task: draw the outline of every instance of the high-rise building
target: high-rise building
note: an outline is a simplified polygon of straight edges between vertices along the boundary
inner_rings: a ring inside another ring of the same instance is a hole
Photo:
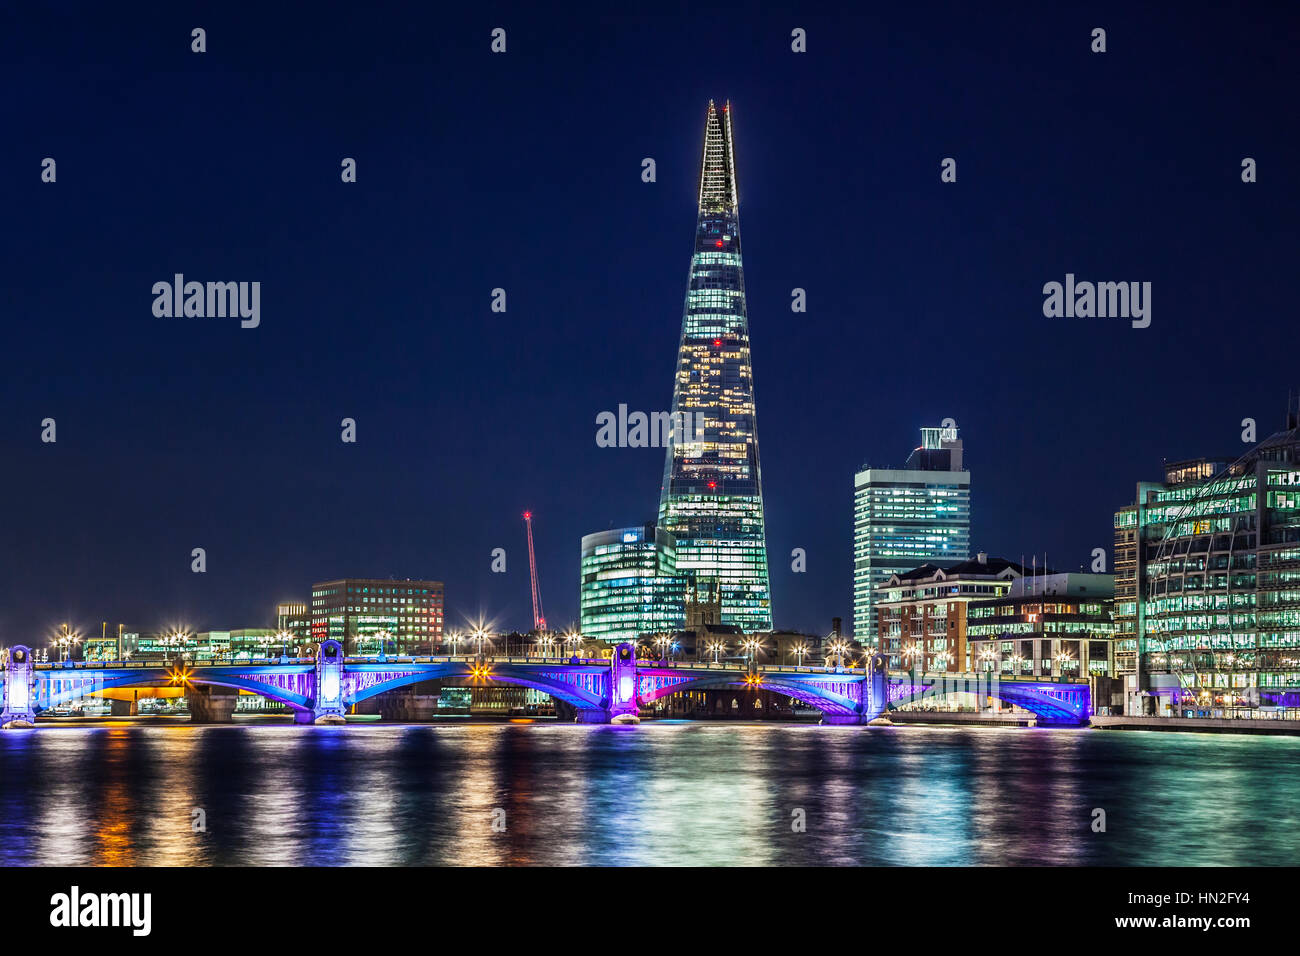
[[[636,640],[642,636],[676,631],[683,626],[686,583],[676,569],[676,548],[672,535],[651,525],[610,530],[587,535],[582,538],[580,599],[581,633],[585,638],[613,643]]]
[[[403,654],[426,653],[442,643],[444,602],[443,583],[434,581],[363,579],[341,579],[312,586],[312,640],[317,643],[329,639],[338,640],[344,645],[345,653],[361,655],[378,653]]]
[[[672,422],[693,422],[689,437],[674,436],[666,455],[658,524],[676,539],[677,567],[700,587],[716,581],[721,593],[723,621],[750,631],[771,631],[772,618],[752,368],[738,216],[738,198],[730,105],[718,110],[711,100],[707,112],[699,183],[697,225],[684,310],[673,397]]]
[[[854,520],[854,637],[861,643],[873,645],[879,633],[876,609],[876,587],[890,578],[927,563],[943,568],[968,559],[970,540],[970,475],[963,465],[963,446],[955,427],[921,428],[922,440],[902,468],[864,468],[855,475]]]
[[[1210,458],[1168,465],[1163,483],[1140,482],[1137,502],[1116,512],[1117,619],[1123,636],[1137,643],[1137,668],[1130,681],[1129,710],[1165,716],[1300,716],[1300,436],[1296,412],[1291,411],[1285,429],[1259,442],[1248,454],[1226,466]]]

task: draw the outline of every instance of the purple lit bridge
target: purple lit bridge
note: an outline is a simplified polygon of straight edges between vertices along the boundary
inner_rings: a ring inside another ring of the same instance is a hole
[[[41,712],[87,696],[134,687],[184,686],[192,707],[212,686],[248,692],[286,703],[299,723],[341,723],[349,707],[372,696],[424,681],[453,680],[471,686],[506,684],[533,688],[573,707],[578,722],[599,723],[630,721],[660,698],[683,692],[726,689],[763,689],[791,697],[821,711],[824,724],[865,724],[904,704],[957,694],[996,698],[1036,713],[1039,725],[1086,726],[1091,716],[1090,684],[1085,680],[1051,680],[999,677],[992,674],[916,674],[889,672],[883,655],[872,657],[866,668],[690,663],[638,660],[631,644],[616,645],[611,659],[551,659],[483,657],[346,658],[338,641],[319,644],[315,658],[289,658],[245,663],[157,664],[146,662],[97,663],[91,662],[36,663],[28,647],[13,647],[4,659],[0,722],[5,727],[31,726]]]

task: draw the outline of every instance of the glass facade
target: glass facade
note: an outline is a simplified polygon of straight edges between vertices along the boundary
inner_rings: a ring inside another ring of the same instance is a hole
[[[686,578],[677,573],[675,544],[672,535],[652,525],[606,531],[585,536],[582,540],[580,600],[581,630],[584,638],[615,643],[636,640],[639,636],[677,631],[683,628]]]
[[[1127,627],[1138,645],[1140,688],[1154,697],[1156,713],[1178,716],[1269,715],[1300,716],[1300,439],[1294,426],[1261,442],[1253,452],[1209,477],[1184,463],[1170,469],[1165,482],[1139,485],[1139,503],[1120,510],[1115,516],[1116,538],[1136,553],[1125,566],[1132,583],[1122,602]]]
[[[914,450],[903,469],[865,467],[855,475],[854,520],[854,637],[865,645],[874,645],[879,633],[876,606],[876,588],[895,574],[901,575],[925,563],[946,567],[969,558],[970,536],[970,475],[962,463],[963,448],[955,428],[942,429],[922,428],[922,445]]]
[[[1114,578],[1109,574],[1048,574],[1018,578],[1000,598],[972,603],[967,608],[967,639],[971,670],[992,671],[1011,676],[1108,678],[1114,676],[1114,651],[1115,625],[1113,619]],[[1110,706],[1110,688],[1094,697],[1094,706]]]
[[[688,441],[674,440],[667,451],[659,512],[659,526],[675,536],[678,569],[700,584],[716,582],[721,592],[723,621],[750,631],[771,631],[772,619],[752,369],[738,217],[738,198],[729,103],[719,111],[711,100],[707,113],[698,198],[698,214],[675,378],[672,421],[702,423]]]

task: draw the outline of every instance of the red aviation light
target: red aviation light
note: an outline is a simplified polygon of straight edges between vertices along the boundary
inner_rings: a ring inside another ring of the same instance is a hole
[[[723,241],[720,239],[716,241],[716,247],[720,249],[723,245]]]
[[[715,347],[721,347],[722,343],[723,342],[719,339],[715,339],[713,343]]]
[[[708,487],[712,490],[712,489],[716,489],[716,483],[715,481],[711,481],[708,483]]]

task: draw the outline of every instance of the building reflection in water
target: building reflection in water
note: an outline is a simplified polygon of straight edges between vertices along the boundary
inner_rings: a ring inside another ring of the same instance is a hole
[[[524,865],[1041,864],[1140,865],[1288,863],[1300,852],[1300,828],[1285,825],[1300,802],[1300,782],[1291,771],[1300,755],[1300,739],[1006,728],[829,727],[771,722],[658,722],[629,727],[536,723],[355,724],[344,727],[300,727],[267,723],[207,726],[148,721],[94,726],[58,724],[0,733],[0,863],[7,865]],[[1105,808],[1110,829],[1124,827],[1125,840],[1106,839],[1090,829],[1092,807]]]

